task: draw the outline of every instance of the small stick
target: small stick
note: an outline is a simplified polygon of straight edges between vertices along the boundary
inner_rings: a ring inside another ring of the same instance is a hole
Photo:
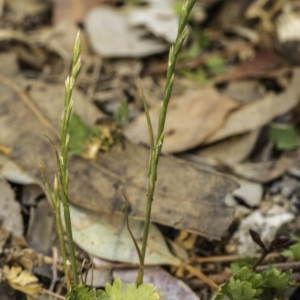
[[[186,264],[181,265],[188,271],[192,274],[198,278],[203,282],[208,285],[211,289],[216,290],[218,289],[218,285],[212,280],[200,271],[194,267],[190,265]]]

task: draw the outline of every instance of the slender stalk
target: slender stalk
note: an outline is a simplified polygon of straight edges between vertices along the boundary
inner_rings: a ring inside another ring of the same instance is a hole
[[[69,141],[68,128],[73,106],[72,95],[74,84],[81,65],[80,56],[80,36],[78,32],[74,48],[73,59],[70,76],[68,76],[65,82],[65,92],[64,109],[60,125],[60,133],[61,151],[58,152],[53,142],[47,137],[52,144],[56,156],[58,168],[58,176],[55,176],[53,192],[50,188],[42,166],[40,164],[40,170],[45,182],[46,190],[53,207],[56,217],[56,221],[64,268],[67,286],[69,292],[71,287],[70,270],[68,263],[66,245],[64,238],[61,211],[61,205],[63,208],[65,225],[69,251],[70,253],[70,260],[74,285],[78,285],[78,275],[76,258],[72,232],[71,220],[68,197],[68,179],[67,160]]]
[[[73,62],[71,70],[70,76],[68,76],[65,82],[65,97],[64,110],[63,115],[61,121],[60,131],[61,151],[58,156],[59,164],[59,196],[61,200],[63,206],[65,225],[70,255],[71,268],[73,273],[74,286],[78,284],[78,275],[76,258],[72,232],[71,218],[70,214],[68,196],[68,181],[67,158],[69,142],[68,128],[73,106],[72,94],[75,81],[79,71],[81,65],[80,54],[80,35],[78,34],[76,38],[73,54]]]
[[[49,186],[47,178],[40,162],[40,171],[45,183],[46,191],[49,199],[52,205],[53,209],[55,213],[57,229],[59,240],[63,262],[64,271],[66,275],[66,280],[68,288],[69,290],[70,280],[67,271],[67,254],[66,247],[64,239],[63,229],[61,217],[61,208],[59,199],[58,194],[58,188],[57,179],[55,176],[54,183],[54,192],[52,192]]]
[[[143,263],[140,267],[139,274],[142,273],[142,275],[137,277],[136,284],[139,285],[143,283],[143,270],[145,261],[145,256],[148,237],[153,197],[155,189],[155,185],[157,177],[157,169],[163,143],[164,137],[163,133],[165,124],[167,109],[174,81],[174,69],[179,52],[187,33],[186,27],[189,15],[196,0],[187,0],[183,6],[182,9],[179,21],[179,25],[176,39],[174,45],[170,49],[168,61],[168,65],[167,76],[163,99],[160,106],[157,136],[155,145],[150,145],[149,181],[148,184],[147,203],[146,210],[141,253],[143,259]],[[145,109],[149,131],[150,141],[151,143],[152,136],[150,130],[152,127],[148,111]],[[146,102],[144,98],[144,106],[147,107],[145,104]]]

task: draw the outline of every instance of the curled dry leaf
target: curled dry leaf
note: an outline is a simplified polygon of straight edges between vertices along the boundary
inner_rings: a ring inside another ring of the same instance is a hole
[[[272,119],[289,111],[296,106],[299,100],[300,92],[300,68],[294,68],[293,75],[290,84],[285,91],[278,94],[270,93],[266,94],[263,98],[250,103],[231,113],[228,117],[222,128],[217,132],[208,138],[205,142],[207,144],[215,142],[231,136],[244,133],[261,127],[269,123]]]
[[[287,170],[296,164],[300,159],[300,151],[298,150],[292,151],[284,152],[277,160],[273,161],[258,163],[248,163],[231,165],[232,172],[238,176],[255,181],[263,183],[269,182],[279,177],[284,174]]]
[[[195,151],[192,153],[209,158],[212,158],[220,162],[227,164],[233,164],[241,162],[245,160],[251,153],[257,141],[258,137],[260,133],[260,129],[259,129],[240,135],[231,137],[227,139],[217,142]]]
[[[6,264],[2,271],[4,275],[4,279],[8,282],[11,287],[28,295],[34,298],[35,299],[37,298],[41,291],[41,286],[38,282],[38,278],[33,275],[28,271],[24,269],[23,271],[21,267],[13,267],[9,268]]]

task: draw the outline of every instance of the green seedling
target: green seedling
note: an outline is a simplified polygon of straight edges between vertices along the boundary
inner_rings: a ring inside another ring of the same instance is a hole
[[[231,300],[268,300],[273,299],[282,300],[284,291],[289,287],[298,285],[292,278],[292,270],[284,271],[278,269],[270,265],[267,270],[260,273],[255,270],[258,266],[268,254],[276,250],[286,248],[295,245],[296,241],[285,236],[279,236],[274,238],[268,246],[263,243],[258,233],[253,230],[249,230],[250,234],[253,241],[260,246],[262,253],[258,259],[254,258],[246,258],[232,264],[233,276],[222,285],[219,288],[218,294],[215,300],[223,300],[227,298]]]
[[[269,139],[274,143],[277,150],[290,150],[295,149],[299,145],[299,141],[296,130],[295,129],[293,125],[289,124],[283,124],[273,123],[270,125],[269,132]]]
[[[115,112],[113,116],[114,118],[115,124],[119,127],[121,127],[125,125],[128,119],[129,113],[129,109],[128,104],[126,100],[122,100],[118,108]]]

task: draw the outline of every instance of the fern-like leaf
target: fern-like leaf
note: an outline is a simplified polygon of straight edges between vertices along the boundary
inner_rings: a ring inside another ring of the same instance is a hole
[[[66,300],[96,300],[98,299],[94,297],[94,292],[87,287],[82,284],[80,284],[76,286],[72,286],[70,291],[66,296]]]
[[[112,285],[106,283],[105,291],[99,290],[97,294],[98,300],[157,300],[160,298],[158,294],[154,285],[150,284],[143,284],[138,287],[134,284],[128,284],[126,287],[125,293],[123,293],[123,285],[120,279],[116,279]]]

